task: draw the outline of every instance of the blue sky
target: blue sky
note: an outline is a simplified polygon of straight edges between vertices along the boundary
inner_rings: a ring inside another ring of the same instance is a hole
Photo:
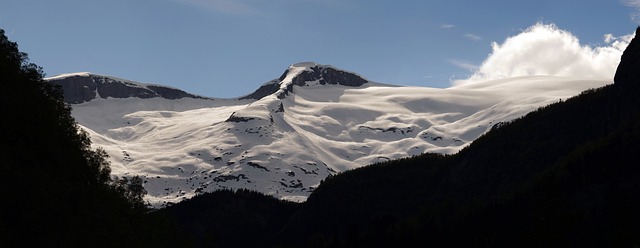
[[[594,49],[610,47],[619,38],[633,33],[639,22],[640,0],[575,0],[501,1],[317,0],[106,0],[22,0],[0,2],[0,26],[11,40],[17,42],[21,51],[28,53],[31,61],[43,67],[48,76],[66,73],[86,71],[144,82],[174,86],[192,93],[214,97],[236,97],[250,93],[262,84],[279,76],[291,63],[313,61],[356,72],[372,81],[402,85],[449,87],[454,82],[472,77],[493,54],[498,54],[497,48],[506,48],[506,39],[535,30],[534,26],[563,31],[563,35],[579,39],[579,45]],[[512,42],[511,46],[528,46],[523,37],[519,42]],[[502,51],[521,51],[514,47]],[[533,70],[545,74],[547,70]]]

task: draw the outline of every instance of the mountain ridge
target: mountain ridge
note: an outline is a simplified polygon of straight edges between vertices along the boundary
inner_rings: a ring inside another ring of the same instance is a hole
[[[168,99],[177,99],[187,97],[199,99],[204,97],[191,94],[176,88],[161,85],[141,83],[111,76],[107,76],[93,73],[84,72],[80,73],[69,73],[47,78],[44,79],[55,85],[61,85],[66,103],[77,104],[90,101],[99,98],[126,98],[130,97],[145,98],[162,97]]]
[[[56,85],[60,85],[65,93],[65,101],[72,104],[77,104],[90,101],[97,98],[125,98],[130,97],[147,98],[160,97],[168,99],[177,99],[186,97],[200,99],[217,99],[186,92],[178,88],[157,84],[143,83],[117,77],[88,72],[79,72],[58,75],[44,79]],[[286,90],[281,97],[293,92],[292,85],[303,86],[313,86],[309,84],[313,82],[322,85],[340,85],[354,87],[361,86],[369,81],[358,74],[315,62],[298,62],[290,65],[279,78],[266,82],[253,92],[244,96],[223,99],[256,100],[275,93],[286,84]],[[284,82],[287,76],[291,76],[290,82]]]
[[[145,180],[148,200],[156,207],[181,201],[200,193],[223,189],[247,188],[292,201],[302,202],[328,176],[370,164],[417,155],[425,152],[454,153],[499,123],[519,117],[536,108],[578,94],[584,90],[608,84],[606,79],[601,80],[537,76],[482,82],[442,89],[437,88],[398,86],[368,81],[357,74],[314,63],[298,63],[290,66],[280,78],[268,82],[252,93],[254,97],[223,99],[185,97],[173,99],[159,97],[97,98],[87,102],[72,104],[74,118],[90,135],[95,147],[102,147],[109,155],[114,175],[121,176],[141,175]]]
[[[238,99],[253,99],[258,100],[268,95],[275,93],[280,89],[283,88],[283,83],[287,84],[284,88],[287,90],[277,97],[284,98],[289,93],[293,93],[293,85],[302,86],[310,86],[309,83],[314,82],[321,85],[329,84],[330,85],[339,85],[357,87],[369,82],[358,74],[336,68],[330,65],[325,65],[314,62],[300,62],[290,65],[280,77],[264,84],[257,91]],[[288,77],[292,78],[288,84],[284,80]]]
[[[384,247],[416,244],[440,246],[473,247],[626,247],[639,244],[640,216],[637,210],[640,205],[639,168],[636,155],[640,145],[640,101],[637,96],[640,91],[640,78],[636,65],[640,64],[639,40],[636,36],[624,53],[613,84],[585,91],[574,97],[542,107],[504,124],[481,136],[458,153],[447,155],[429,153],[422,155],[359,168],[327,179],[291,217],[281,231],[282,237],[293,237],[293,241],[281,239],[274,242],[285,247]]]
[[[640,244],[640,168],[637,163],[640,141],[640,76],[635,65],[640,64],[640,49],[626,49],[614,83],[583,91],[578,95],[543,106],[525,115],[497,126],[455,154],[428,153],[357,168],[328,178],[296,209],[290,209],[286,202],[279,207],[247,208],[242,211],[225,211],[231,204],[261,199],[242,191],[230,192],[225,190],[201,195],[161,210],[159,214],[178,220],[185,231],[198,230],[196,240],[203,246],[237,246],[242,244],[275,247],[409,247],[417,246],[478,247],[633,247]],[[273,221],[273,225],[261,225],[260,219],[278,210],[285,211],[285,220]],[[236,220],[224,220],[219,217],[230,215],[243,220],[248,225],[231,230],[220,228],[234,225]],[[233,231],[248,228],[255,234],[251,240],[242,239]],[[629,47],[637,47],[640,41],[634,37]],[[214,241],[206,238],[225,232]],[[222,201],[217,199],[233,194],[230,200]],[[262,199],[266,204],[274,199]],[[192,209],[204,209],[198,213]]]

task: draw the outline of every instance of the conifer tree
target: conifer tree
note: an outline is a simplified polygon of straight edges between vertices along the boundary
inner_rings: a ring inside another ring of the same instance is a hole
[[[118,246],[136,239],[133,234],[132,223],[146,210],[142,198],[145,192],[139,177],[120,192],[117,185],[111,178],[107,154],[101,149],[93,150],[88,135],[80,129],[71,115],[71,107],[63,101],[62,90],[43,80],[44,73],[41,67],[29,62],[27,54],[18,50],[18,45],[7,38],[4,31],[0,28],[0,195],[3,199],[0,205],[0,247],[39,247],[43,244],[58,247],[75,247]]]

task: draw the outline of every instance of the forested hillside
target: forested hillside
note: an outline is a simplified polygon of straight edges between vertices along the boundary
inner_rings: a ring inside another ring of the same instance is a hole
[[[140,177],[112,178],[104,150],[91,150],[89,137],[78,128],[70,113],[70,107],[63,102],[61,90],[43,81],[44,72],[40,67],[28,61],[27,54],[19,51],[17,44],[6,37],[4,30],[0,30],[0,194],[2,198],[0,206],[0,247],[104,247],[145,246],[154,242],[165,245],[168,237],[164,235],[155,236],[155,232],[165,232],[168,225],[158,223],[146,216],[147,208],[141,197],[145,194]]]
[[[345,172],[326,179],[296,211],[282,216],[289,219],[282,229],[278,221],[266,222],[262,228],[279,230],[274,237],[262,238],[266,245],[277,247],[404,247],[416,244],[423,246],[484,247],[630,247],[640,245],[640,171],[638,160],[640,148],[640,100],[636,97],[640,92],[640,54],[638,40],[634,39],[622,58],[614,84],[586,91],[578,96],[549,105],[508,123],[502,123],[455,155],[427,154],[373,165]],[[200,228],[218,220],[201,215],[187,218],[191,225],[182,225],[187,231],[199,230],[201,237],[214,237],[219,229]],[[218,244],[246,244],[240,227],[236,232],[227,230],[231,235],[219,237]],[[173,215],[186,216],[190,200],[162,210]],[[219,192],[194,197],[201,205],[207,201],[217,201]],[[250,210],[251,215],[266,217]],[[234,216],[243,216],[235,211]]]
[[[637,72],[640,67],[639,41],[635,38],[623,56],[613,85],[587,91],[576,97],[541,108],[519,119],[498,125],[492,130],[455,155],[428,154],[357,169],[326,180],[292,218],[283,233],[288,237],[299,237],[299,242],[290,242],[296,246],[301,244],[341,247],[393,245],[416,242],[422,244],[485,247],[626,247],[640,244],[640,169],[638,161],[640,148],[640,79]]]

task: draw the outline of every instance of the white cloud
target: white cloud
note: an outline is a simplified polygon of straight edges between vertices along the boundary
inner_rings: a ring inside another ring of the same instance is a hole
[[[586,45],[581,45],[579,39],[569,32],[560,29],[553,24],[548,24],[537,23],[517,35],[507,38],[502,44],[492,43],[492,52],[489,56],[479,67],[471,77],[465,80],[459,80],[453,81],[453,85],[496,79],[521,76],[540,75],[564,76],[590,78],[613,79],[614,75],[622,53],[634,35],[633,34],[617,37],[605,34],[604,39],[607,45],[599,47],[593,47]]]
[[[475,71],[479,69],[479,66],[468,61],[457,59],[449,59],[448,61],[449,63],[461,68],[471,71]]]
[[[476,41],[482,40],[482,37],[474,34],[468,33],[469,34],[465,34],[464,37],[471,40]]]
[[[246,1],[238,0],[172,0],[172,1],[197,7],[222,13],[240,16],[252,16],[260,13],[260,11],[252,5]]]
[[[443,29],[455,28],[456,26],[452,24],[442,24],[440,27]]]
[[[611,34],[605,34],[604,37],[604,42],[608,44],[609,44],[615,40],[617,38],[615,37]]]
[[[631,19],[635,22],[639,24],[640,24],[640,0],[621,0],[621,3],[629,7],[634,8],[635,8],[635,10],[631,15]]]
[[[333,10],[339,9],[343,10],[357,8],[357,5],[354,5],[353,1],[339,0],[325,0],[321,1],[309,0],[273,0],[269,1],[259,0],[164,0],[167,1],[174,2],[202,9],[203,10],[243,17],[267,16],[275,14],[265,10],[264,5],[271,5],[285,6],[294,5],[313,5],[313,7],[320,7]],[[319,9],[318,11],[323,11]]]
[[[640,8],[640,0],[622,0],[622,3],[628,6],[633,7]]]

